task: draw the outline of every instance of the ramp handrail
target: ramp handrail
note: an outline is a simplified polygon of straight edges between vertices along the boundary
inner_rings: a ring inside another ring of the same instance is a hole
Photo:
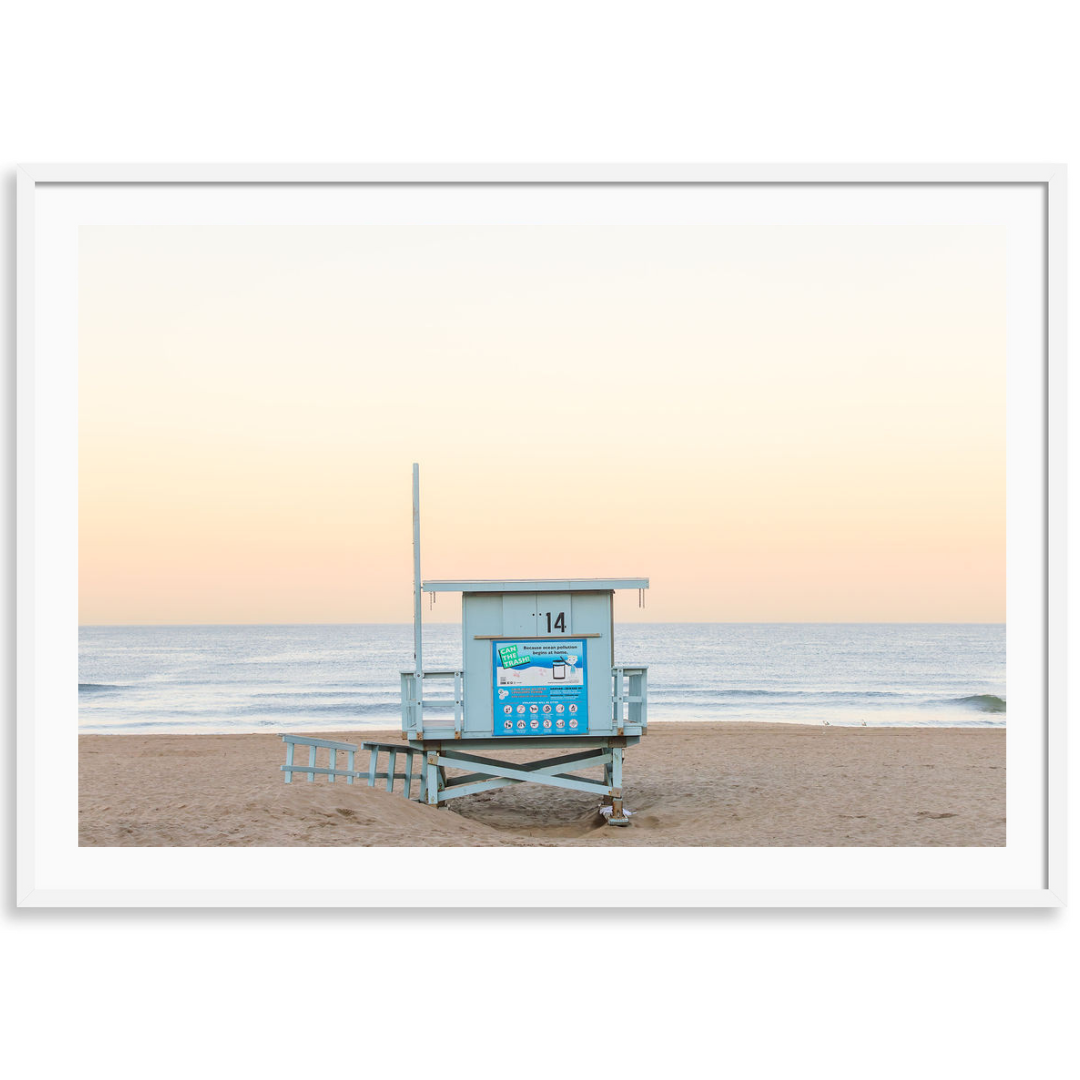
[[[395,778],[405,780],[404,793],[406,799],[410,798],[414,771],[414,758],[422,754],[420,749],[395,743],[363,742],[359,745],[288,734],[280,734],[286,746],[286,763],[280,767],[285,774],[285,783],[291,783],[293,772],[306,773],[308,781],[312,783],[317,775],[326,775],[329,783],[333,783],[337,777],[345,777],[348,784],[352,784],[356,779],[367,780],[367,786],[373,787],[377,779],[386,779],[386,791],[392,792]],[[370,762],[368,772],[355,771],[355,756],[358,750],[370,751]],[[295,746],[309,746],[309,760],[307,765],[295,764]],[[319,748],[329,750],[329,767],[316,766],[316,753]],[[387,771],[378,772],[378,755],[383,752],[390,754]],[[408,755],[405,772],[396,772],[397,753]],[[348,768],[343,770],[336,767],[337,752],[346,752]]]
[[[373,787],[377,779],[386,779],[386,792],[392,792],[395,779],[402,779],[404,783],[404,797],[408,800],[411,796],[411,787],[414,776],[414,765],[418,758],[422,759],[424,751],[419,748],[400,744],[365,741],[361,745],[361,749],[370,751],[370,762],[367,777],[369,787]],[[388,766],[385,772],[378,772],[378,755],[384,752],[388,754]],[[406,754],[406,767],[404,773],[396,771],[397,754]]]
[[[355,754],[358,748],[355,744],[299,736],[282,733],[281,737],[286,745],[286,762],[281,768],[285,775],[285,783],[291,783],[293,772],[307,773],[309,782],[313,782],[316,774],[328,775],[328,782],[333,783],[338,776],[345,776],[347,784],[352,784],[355,778],[365,776],[355,771]],[[294,750],[297,745],[309,747],[309,761],[307,766],[294,764]],[[316,751],[321,748],[329,749],[329,768],[316,768]],[[337,754],[340,750],[346,752],[348,765],[347,770],[339,770],[336,766]]]

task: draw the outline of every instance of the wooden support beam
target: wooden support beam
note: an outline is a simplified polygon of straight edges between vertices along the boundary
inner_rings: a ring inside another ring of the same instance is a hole
[[[428,805],[438,805],[440,791],[439,787],[438,752],[431,751],[427,753],[425,766],[426,780],[426,792]]]
[[[340,750],[356,750],[357,746],[353,744],[287,734],[281,734],[281,738],[287,744],[301,745]]]
[[[570,772],[603,765],[605,769],[605,783],[608,783],[606,777],[610,767],[610,750],[599,750],[576,755],[522,764],[520,768],[531,773],[548,774],[561,773],[570,765]],[[470,773],[461,777],[452,777],[447,782],[447,787],[453,787],[480,780],[484,774],[478,773]],[[504,763],[490,759],[482,759],[491,765],[498,766]],[[450,752],[455,759],[459,756]],[[515,779],[514,783],[522,782]]]
[[[469,762],[476,772],[487,775],[502,777],[551,786],[600,794],[606,793],[608,789],[606,785],[599,781],[583,779],[562,774],[549,774],[514,766],[509,763],[479,761],[473,759]],[[460,767],[453,756],[446,754],[435,755],[440,766]]]
[[[576,764],[577,768],[589,767],[582,763],[595,758],[594,764],[602,764],[613,752],[611,748],[603,747],[595,747],[583,751],[516,765],[515,767],[524,770],[538,770],[554,767],[560,769]],[[456,748],[440,751],[440,756],[467,764],[506,765],[511,763],[462,751]]]

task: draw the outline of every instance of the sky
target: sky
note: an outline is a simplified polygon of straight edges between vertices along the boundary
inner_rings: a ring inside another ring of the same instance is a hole
[[[83,226],[79,233],[79,563],[81,624],[404,622],[412,618],[411,462],[421,463],[424,578],[645,576],[651,581],[644,611],[631,593],[616,598],[617,621],[1003,622],[1005,618],[1005,246],[1003,229],[971,225],[354,225],[342,226]],[[444,594],[425,619],[455,622],[461,607]]]

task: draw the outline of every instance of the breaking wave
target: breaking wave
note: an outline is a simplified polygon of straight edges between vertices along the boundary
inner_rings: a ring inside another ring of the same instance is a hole
[[[993,713],[1006,713],[1006,700],[993,694],[979,694],[953,699],[954,704],[964,705],[979,711]]]

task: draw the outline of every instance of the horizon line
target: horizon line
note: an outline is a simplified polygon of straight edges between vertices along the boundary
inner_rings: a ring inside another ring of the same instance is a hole
[[[981,620],[916,620],[667,620],[622,622],[616,621],[616,625],[651,625],[828,625],[845,626],[866,625],[968,625],[1007,626],[1007,621]],[[78,623],[78,629],[116,628],[250,627],[353,626],[414,626],[412,621],[382,622],[330,621],[326,622],[209,622],[173,623]],[[427,626],[462,626],[460,621],[450,622],[426,622]]]

